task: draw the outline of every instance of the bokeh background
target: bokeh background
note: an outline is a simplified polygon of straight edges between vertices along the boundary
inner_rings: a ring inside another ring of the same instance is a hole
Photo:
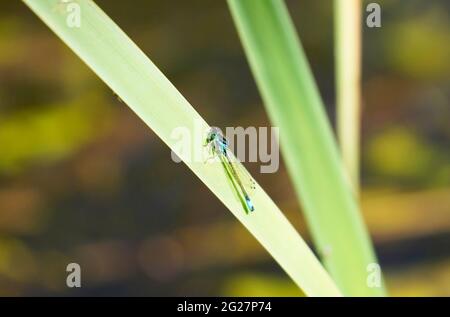
[[[299,291],[267,253],[214,196],[184,165],[172,162],[168,148],[20,1],[0,1],[0,295],[299,295]],[[362,209],[376,248],[391,295],[410,296],[450,295],[450,109],[449,105],[450,43],[449,1],[444,0],[382,0],[382,28],[364,28],[362,154]],[[99,4],[144,51],[210,124],[220,126],[270,126],[225,1],[191,0],[117,1],[97,0]],[[333,1],[287,1],[330,116],[334,123]],[[310,241],[302,213],[283,165],[276,174],[258,174],[258,165],[246,164],[252,173],[303,236]],[[73,290],[66,287],[66,264],[78,262],[82,269],[82,288]]]

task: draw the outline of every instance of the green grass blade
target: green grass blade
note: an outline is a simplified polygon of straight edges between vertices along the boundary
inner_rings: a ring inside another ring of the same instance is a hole
[[[92,1],[88,0],[70,1],[81,6],[81,28],[69,28],[66,23],[66,11],[58,9],[59,0],[23,0],[27,5],[135,112],[186,164],[226,206],[268,251],[307,296],[339,296],[340,292],[312,252],[267,194],[257,185],[252,197],[256,210],[250,216],[246,214],[232,187],[221,164],[205,164],[201,162],[191,162],[185,153],[180,153],[176,146],[177,141],[170,137],[174,128],[185,127],[195,136],[195,129],[208,128],[207,124],[188,102],[161,72],[108,16]],[[202,147],[203,139],[197,139],[195,143]],[[168,156],[168,165],[172,163]]]
[[[361,0],[334,0],[335,50],[336,88],[337,135],[341,150],[343,163],[348,172],[356,194],[359,192],[359,153],[360,131],[360,87],[361,65],[361,21],[362,9]]]
[[[283,1],[261,0],[254,1],[228,0],[229,5],[249,62],[272,123],[280,128],[280,137],[281,149],[296,190],[301,202],[316,245],[323,258],[324,263],[344,295],[356,296],[363,295],[384,295],[384,288],[369,288],[366,282],[368,265],[376,262],[371,242],[360,214],[348,180],[344,174],[335,140],[310,69],[286,7]]]

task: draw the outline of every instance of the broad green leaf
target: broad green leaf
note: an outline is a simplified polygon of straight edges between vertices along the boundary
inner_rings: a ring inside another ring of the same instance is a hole
[[[71,5],[78,4],[81,14],[80,27],[70,27],[67,23],[67,12],[64,8],[65,4],[57,0],[25,0],[23,1],[120,97],[185,163],[199,178],[223,203],[269,252],[307,296],[339,296],[340,292],[313,253],[264,190],[258,184],[252,197],[256,211],[247,215],[235,193],[221,164],[207,164],[203,162],[191,161],[187,154],[176,149],[177,139],[170,138],[175,128],[184,127],[195,135],[195,129],[208,129],[208,125],[189,103],[152,62],[108,16],[92,1],[88,0],[71,1]],[[193,150],[202,146],[204,140],[199,137],[193,141]],[[207,208],[201,201],[198,208]],[[168,164],[174,164],[168,156]],[[148,212],[163,212],[155,209]]]

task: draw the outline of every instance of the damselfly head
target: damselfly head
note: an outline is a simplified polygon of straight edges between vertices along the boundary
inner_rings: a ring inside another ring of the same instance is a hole
[[[209,130],[206,140],[207,145],[218,138],[223,138],[223,137],[219,128],[215,127],[211,127],[210,132]]]

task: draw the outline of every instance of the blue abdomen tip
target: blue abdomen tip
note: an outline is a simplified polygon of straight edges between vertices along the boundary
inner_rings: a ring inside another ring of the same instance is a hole
[[[247,197],[244,199],[246,200],[246,204],[247,206],[250,211],[254,211],[254,206],[251,200]]]

